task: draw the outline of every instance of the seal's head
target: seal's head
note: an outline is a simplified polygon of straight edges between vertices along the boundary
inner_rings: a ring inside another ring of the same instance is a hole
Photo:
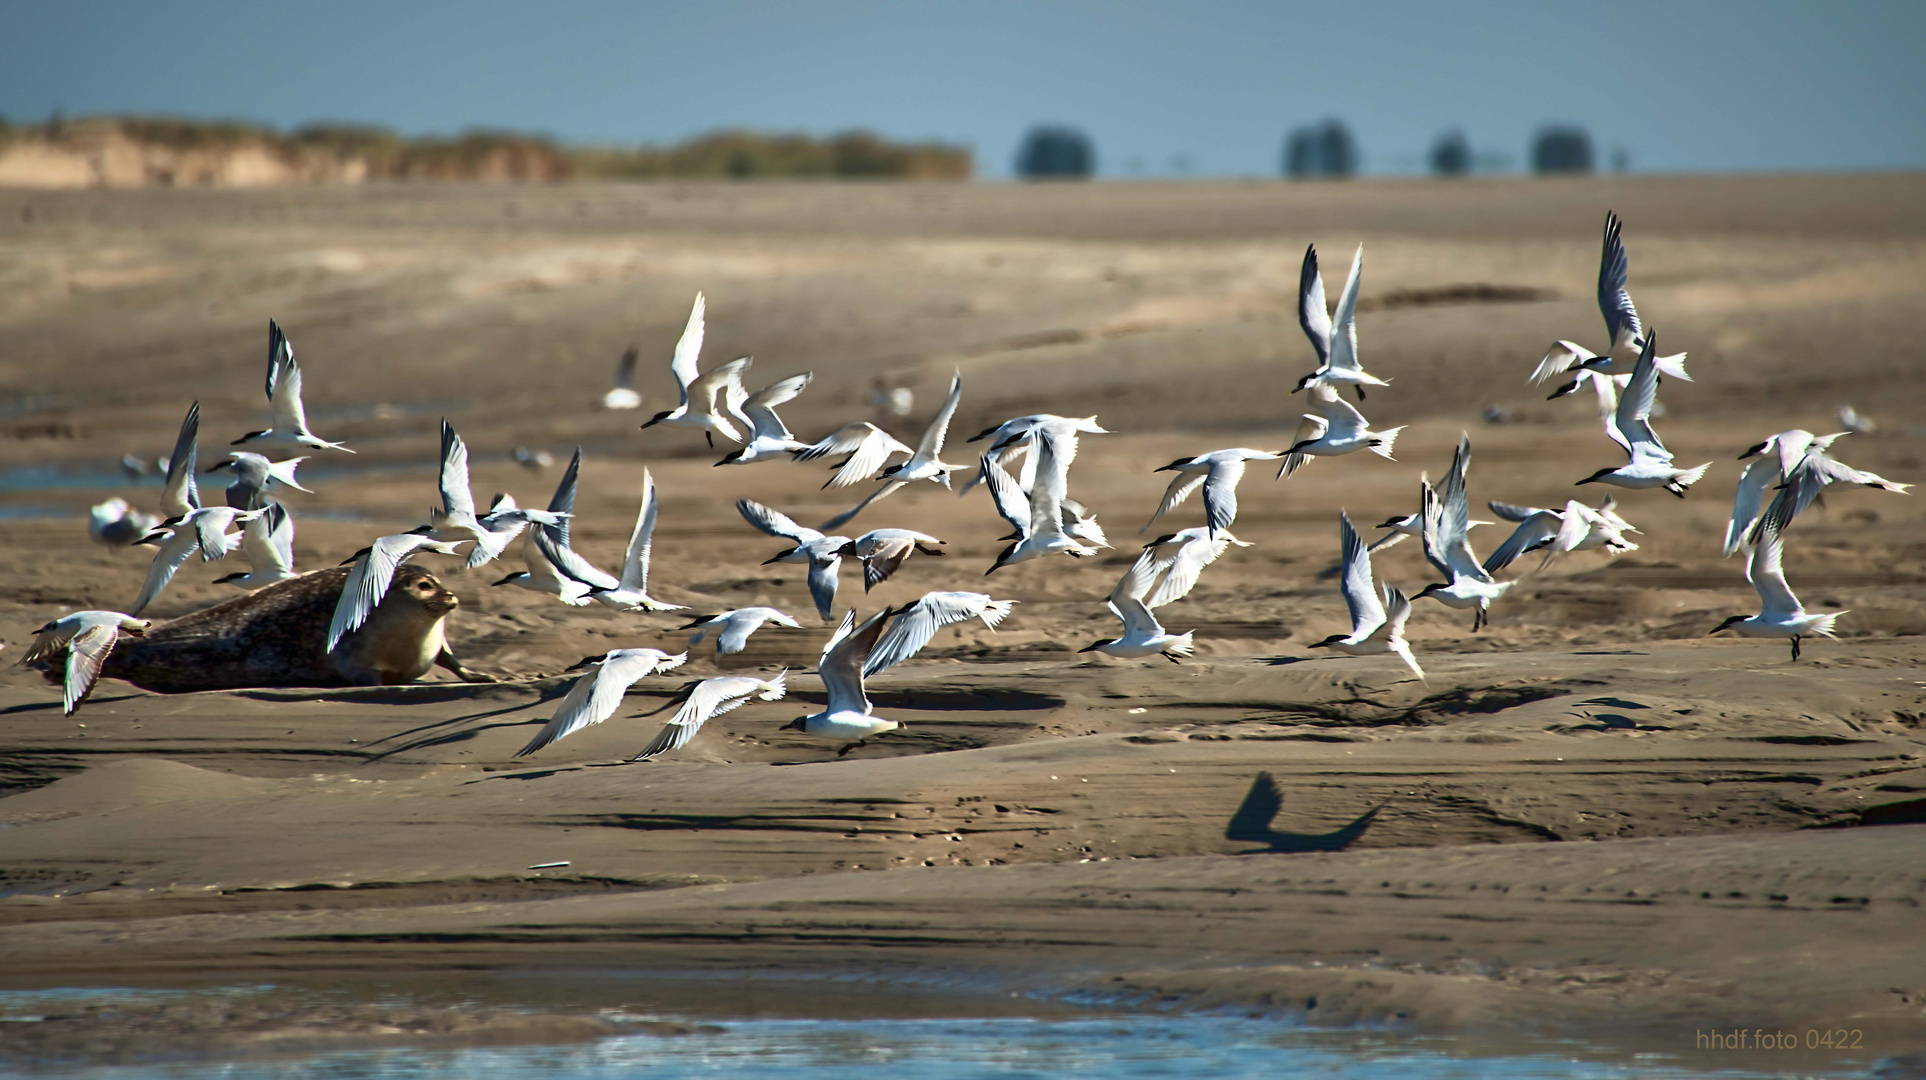
[[[446,614],[459,606],[459,599],[444,587],[433,574],[424,571],[404,582],[398,574],[395,591],[418,602],[428,612],[438,615]]]

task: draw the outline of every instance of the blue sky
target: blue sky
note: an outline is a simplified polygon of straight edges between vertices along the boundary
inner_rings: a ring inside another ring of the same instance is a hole
[[[1335,114],[1353,127],[1369,173],[1417,172],[1428,143],[1448,126],[1466,129],[1475,148],[1522,160],[1531,131],[1548,121],[1583,124],[1602,148],[1625,146],[1636,171],[1926,168],[1926,0],[1790,3],[1761,0],[1500,3],[1330,2],[979,0],[973,2],[717,0],[702,3],[333,1],[295,5],[193,0],[160,3],[0,0],[0,112],[18,121],[116,111],[251,120],[286,128],[318,119],[381,123],[411,134],[452,133],[475,125],[547,132],[569,141],[666,142],[723,126],[822,134],[858,126],[902,138],[936,138],[973,146],[982,176],[1007,176],[1021,134],[1036,121],[1070,122],[1093,136],[1104,175],[1264,175],[1276,172],[1282,136],[1293,125]]]

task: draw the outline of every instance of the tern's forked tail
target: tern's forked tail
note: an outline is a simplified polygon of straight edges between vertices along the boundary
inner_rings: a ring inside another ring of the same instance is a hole
[[[1405,429],[1403,425],[1376,434],[1372,439],[1369,447],[1371,451],[1388,460],[1395,460],[1393,453],[1395,442],[1400,432]]]

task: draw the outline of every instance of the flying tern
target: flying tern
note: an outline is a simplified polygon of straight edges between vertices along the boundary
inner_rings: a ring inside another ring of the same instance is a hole
[[[840,757],[863,745],[872,736],[904,726],[901,722],[874,716],[865,692],[863,670],[874,650],[891,611],[887,608],[872,616],[859,627],[855,626],[852,608],[827,644],[819,662],[819,674],[825,686],[827,701],[823,711],[797,718],[784,726],[782,730],[798,730],[813,736],[849,741],[839,752]]]
[[[1299,380],[1292,393],[1316,386],[1352,386],[1361,402],[1366,399],[1365,385],[1385,386],[1388,382],[1364,371],[1358,359],[1355,316],[1362,263],[1362,247],[1360,243],[1339,301],[1335,321],[1328,311],[1315,246],[1308,247],[1301,267],[1299,309],[1300,325],[1316,351],[1319,363],[1317,370]]]
[[[737,499],[736,507],[746,521],[767,534],[790,541],[793,546],[765,561],[763,565],[800,562],[808,565],[807,579],[810,592],[822,620],[827,622],[832,616],[843,549],[852,543],[844,536],[827,536],[821,532],[799,525],[786,515],[748,499]]]
[[[63,715],[72,715],[90,693],[107,658],[122,634],[142,637],[152,623],[123,613],[101,610],[82,610],[47,623],[35,631],[37,637],[18,663],[23,666],[43,662],[50,665],[64,653]]]
[[[1035,482],[1025,497],[1018,484],[985,454],[979,462],[979,475],[985,477],[997,512],[1015,527],[1014,542],[1002,551],[986,575],[1005,566],[1059,552],[1079,557],[1097,554],[1097,548],[1088,546],[1072,533],[1073,529],[1088,534],[1082,526],[1096,527],[1094,521],[1074,512],[1065,514],[1071,504],[1066,495],[1067,463],[1059,450],[1065,438],[1074,443],[1074,435],[1045,429],[1034,432],[1031,452],[1037,463]],[[1096,542],[1103,543],[1101,529],[1095,532]]]
[[[748,396],[740,409],[752,429],[748,444],[719,460],[716,465],[744,464],[773,459],[808,449],[812,445],[799,442],[776,413],[774,408],[793,399],[813,380],[813,374],[807,372],[780,380]]]
[[[270,354],[266,382],[266,390],[273,416],[274,427],[250,432],[233,441],[230,445],[256,444],[298,446],[307,448],[340,450],[352,453],[345,445],[321,439],[308,429],[302,398],[302,375],[286,336],[275,321],[270,320]]]
[[[1837,483],[1873,487],[1905,494],[1912,485],[1890,481],[1876,474],[1844,465],[1827,454],[1833,442],[1849,433],[1816,436],[1799,428],[1777,434],[1741,453],[1739,460],[1754,458],[1742,472],[1735,495],[1733,513],[1725,535],[1723,554],[1728,557],[1749,541],[1761,516],[1761,505],[1768,489],[1777,486],[1782,490],[1774,501],[1790,498],[1792,504],[1784,525],[1811,503],[1825,486]]]
[[[180,427],[173,453],[169,458],[160,507],[163,517],[170,521],[183,518],[201,506],[196,480],[198,433],[201,409],[197,400],[189,409]]]
[[[464,441],[444,418],[441,427],[441,460],[438,485],[443,506],[430,510],[430,524],[424,532],[437,540],[452,542],[472,541],[474,545],[468,553],[466,567],[472,570],[498,557],[528,524],[557,525],[563,517],[550,512],[516,507],[511,499],[499,499],[486,516],[478,516],[470,481],[468,451]]]
[[[293,569],[292,547],[294,535],[293,519],[286,507],[270,500],[263,515],[245,523],[242,530],[241,547],[252,568],[246,573],[235,572],[215,580],[215,584],[230,584],[246,590],[253,590],[298,576]]]
[[[802,626],[785,613],[773,607],[750,607],[726,611],[713,616],[701,616],[679,628],[683,630],[694,629],[698,631],[688,639],[691,646],[699,644],[712,628],[716,632],[715,652],[718,657],[738,653],[746,647],[749,637],[767,622],[800,630]]]
[[[262,509],[267,503],[267,492],[285,487],[311,494],[311,490],[301,486],[295,476],[298,465],[309,458],[304,456],[274,463],[262,455],[250,452],[229,452],[230,460],[216,464],[205,470],[204,475],[223,470],[232,470],[236,480],[225,489],[225,502],[232,508],[248,511]]]
[[[659,511],[659,498],[650,471],[644,468],[642,480],[642,498],[637,520],[627,546],[622,573],[614,588],[598,587],[589,592],[590,598],[607,606],[629,611],[658,611],[683,610],[683,606],[667,603],[649,596],[647,591],[653,535]]]
[[[1213,536],[1208,526],[1199,526],[1164,535],[1145,545],[1143,558],[1151,559],[1149,570],[1156,584],[1143,598],[1144,606],[1152,610],[1185,597],[1194,587],[1202,571],[1232,546],[1249,547],[1250,543],[1239,540],[1227,531],[1219,531]]]
[[[1145,549],[1119,580],[1106,601],[1111,612],[1123,625],[1123,633],[1119,638],[1101,640],[1085,647],[1078,652],[1098,652],[1125,659],[1135,659],[1161,655],[1175,663],[1194,652],[1193,632],[1176,635],[1168,633],[1144,603],[1170,569],[1154,546]]]
[[[327,633],[325,652],[332,654],[342,638],[363,626],[383,600],[401,563],[418,552],[426,551],[449,555],[458,555],[457,544],[462,541],[437,541],[423,534],[410,532],[381,537],[343,564],[353,563],[353,568],[345,581]]]
[[[525,570],[512,573],[493,583],[495,587],[510,585],[552,596],[573,607],[589,604],[589,586],[565,575],[546,557],[533,539],[534,530],[545,533],[553,545],[567,549],[570,537],[569,525],[576,498],[582,455],[581,449],[577,448],[547,507],[548,512],[558,520],[554,525],[536,525],[522,547]]]
[[[1078,447],[1077,436],[1081,434],[1108,434],[1108,430],[1096,424],[1096,417],[1065,417],[1052,414],[1034,414],[1011,419],[971,437],[967,442],[991,440],[991,449],[984,455],[999,465],[1009,456],[1034,447],[1036,432],[1047,429],[1057,434],[1057,456],[1065,467],[1074,461]],[[1016,478],[1026,495],[1034,486],[1037,458],[1033,452],[1026,455]],[[960,497],[984,480],[980,470],[968,478],[959,490]]]
[[[897,610],[863,666],[863,676],[870,677],[911,657],[927,644],[939,629],[975,618],[993,631],[1009,615],[1016,601],[995,599],[987,594],[955,591],[936,591],[927,593],[907,606]]]
[[[1156,511],[1139,533],[1145,531],[1167,512],[1187,500],[1191,494],[1202,488],[1209,530],[1213,533],[1226,531],[1234,521],[1237,513],[1237,486],[1249,461],[1274,460],[1284,457],[1284,452],[1272,452],[1243,448],[1231,448],[1177,460],[1155,471],[1174,471],[1178,473],[1169,486]]]
[[[1615,512],[1615,500],[1608,495],[1597,510],[1570,499],[1562,510],[1525,507],[1493,501],[1488,503],[1493,512],[1505,519],[1517,523],[1511,535],[1492,552],[1483,565],[1487,574],[1495,574],[1526,552],[1549,548],[1538,569],[1542,571],[1559,555],[1575,551],[1603,548],[1612,556],[1637,549],[1638,545],[1624,538],[1626,533],[1639,531]]]
[[[1313,456],[1336,456],[1366,449],[1391,461],[1396,438],[1404,426],[1374,432],[1358,410],[1341,400],[1332,386],[1320,384],[1310,386],[1312,405],[1318,412],[1304,414],[1296,434],[1296,441],[1286,452],[1278,477],[1293,473]]]
[[[698,374],[698,359],[704,337],[706,300],[699,292],[685,329],[675,348],[670,369],[678,385],[679,402],[676,408],[659,413],[640,426],[645,429],[660,424],[701,429],[712,447],[715,432],[734,442],[742,442],[744,437],[728,414],[734,413],[734,421],[746,424],[735,410],[746,395],[741,381],[752,361],[746,357],[718,366],[705,375]]]
[[[944,405],[927,427],[917,447],[908,460],[882,469],[881,475],[886,478],[883,485],[850,510],[827,521],[821,526],[825,530],[834,529],[852,519],[874,502],[916,481],[928,480],[949,488],[951,484],[949,473],[964,466],[943,463],[940,458],[949,425],[960,400],[961,387],[959,373],[954,376]]]
[[[1736,615],[1727,618],[1708,634],[1730,629],[1747,636],[1790,638],[1791,660],[1798,661],[1801,651],[1801,638],[1808,633],[1834,637],[1836,619],[1845,611],[1817,614],[1807,613],[1787,582],[1784,574],[1782,530],[1790,520],[1789,503],[1781,503],[1760,522],[1757,540],[1750,554],[1746,572],[1747,578],[1761,597],[1761,612],[1753,616]]]
[[[1309,647],[1329,647],[1353,656],[1396,654],[1423,681],[1425,676],[1402,634],[1411,610],[1408,599],[1394,586],[1377,586],[1374,582],[1369,553],[1346,514],[1340,511],[1340,529],[1343,573],[1339,585],[1351,616],[1353,629],[1349,635],[1334,635]]]
[[[1428,585],[1412,599],[1431,597],[1457,610],[1475,609],[1473,631],[1483,628],[1490,604],[1510,590],[1514,582],[1496,580],[1477,559],[1468,540],[1469,508],[1465,485],[1470,457],[1469,436],[1462,436],[1441,494],[1433,489],[1427,480],[1421,478],[1421,499],[1423,522],[1422,540],[1426,558],[1447,580]]]
[[[866,593],[877,584],[889,578],[913,552],[939,558],[944,552],[928,545],[943,545],[948,542],[911,530],[884,528],[866,533],[844,545],[837,553],[844,556],[855,555],[863,561]]]
[[[846,487],[870,478],[879,471],[890,456],[897,454],[912,456],[915,451],[872,423],[858,421],[847,425],[821,440],[793,452],[794,461],[803,462],[840,454],[849,454],[835,469],[834,475],[822,485],[824,489]]]
[[[1628,261],[1621,235],[1621,222],[1615,213],[1608,213],[1603,236],[1597,291],[1597,300],[1606,325],[1609,344],[1604,354],[1595,354],[1571,342],[1560,339],[1540,362],[1529,381],[1538,386],[1563,373],[1575,373],[1575,377],[1551,394],[1553,399],[1576,391],[1588,373],[1597,383],[1602,411],[1610,411],[1610,387],[1599,376],[1623,376],[1633,373],[1645,349],[1644,328],[1627,290]],[[1684,367],[1685,353],[1654,359],[1659,374],[1692,382]]]
[[[241,535],[227,532],[235,525],[265,515],[266,510],[242,511],[226,506],[197,509],[175,523],[171,533],[153,533],[152,538],[158,541],[159,550],[151,564],[139,594],[129,614],[136,617],[164,589],[193,554],[199,552],[204,562],[222,559],[238,545]]]
[[[1632,489],[1663,488],[1681,498],[1706,472],[1711,462],[1684,471],[1673,466],[1673,454],[1664,447],[1649,422],[1659,382],[1659,373],[1654,360],[1656,331],[1646,331],[1641,357],[1611,419],[1605,425],[1605,433],[1628,454],[1629,462],[1616,468],[1601,469],[1576,484],[1601,483]]]
[[[782,699],[786,692],[786,669],[771,679],[760,679],[748,676],[727,676],[705,679],[691,687],[681,707],[645,748],[632,757],[631,761],[648,760],[687,745],[708,720],[733,710],[753,699],[772,702]]]
[[[551,719],[515,756],[526,756],[553,744],[575,732],[607,720],[621,704],[625,692],[636,682],[648,675],[680,667],[687,659],[687,653],[671,655],[654,648],[615,650],[586,662],[595,666],[572,684]]]

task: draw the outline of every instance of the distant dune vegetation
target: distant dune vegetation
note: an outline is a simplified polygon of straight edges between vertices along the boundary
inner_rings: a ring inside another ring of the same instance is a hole
[[[974,164],[968,148],[932,142],[899,144],[865,132],[847,132],[825,138],[732,131],[710,133],[670,146],[566,146],[544,136],[477,130],[452,138],[405,138],[385,128],[342,124],[313,124],[288,133],[246,123],[129,117],[91,117],[29,125],[0,124],[0,186],[48,188],[173,186],[247,186],[426,181],[558,181],[590,179],[862,177],[957,180],[970,178]]]

